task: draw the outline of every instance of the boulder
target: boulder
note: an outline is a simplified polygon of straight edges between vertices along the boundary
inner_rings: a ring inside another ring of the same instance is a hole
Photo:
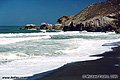
[[[50,30],[52,30],[52,24],[47,24],[47,28]]]
[[[41,29],[34,24],[27,24],[24,28],[23,26],[19,29],[21,30],[26,29],[30,30],[28,29],[33,29],[37,30]]]
[[[42,23],[41,24],[40,29],[47,29],[46,25],[47,26],[48,25],[44,22]]]
[[[44,22],[43,22],[40,27],[40,29],[47,29],[52,30],[52,24],[47,24]]]
[[[25,27],[25,29],[37,29],[37,26],[34,24],[27,24]]]

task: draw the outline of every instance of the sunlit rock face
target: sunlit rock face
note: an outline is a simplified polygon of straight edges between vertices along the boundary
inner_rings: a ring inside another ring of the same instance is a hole
[[[41,29],[34,24],[27,24],[24,28],[23,25],[20,29],[20,30],[29,29],[27,30],[32,29],[38,30]]]
[[[44,22],[42,23],[41,24],[40,29],[46,29],[44,30],[48,29],[51,30],[52,28],[52,24],[48,24]]]
[[[66,20],[61,21],[61,20],[58,21],[62,23],[63,29],[65,31],[80,31],[85,30],[89,32],[99,32],[114,31],[117,33],[120,33],[120,29],[119,31],[120,27],[120,0],[108,0],[108,1],[97,3],[92,4],[88,6],[76,15],[73,17],[65,21]]]

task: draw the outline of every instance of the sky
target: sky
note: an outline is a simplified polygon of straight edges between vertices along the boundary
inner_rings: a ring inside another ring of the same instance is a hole
[[[81,11],[83,9],[89,5],[93,3],[101,2],[106,1],[108,0],[0,0],[0,26],[25,26],[27,24],[37,24],[35,25],[40,26],[42,22],[45,22],[51,24],[55,25],[54,24],[56,23],[57,19],[65,15],[75,15]]]

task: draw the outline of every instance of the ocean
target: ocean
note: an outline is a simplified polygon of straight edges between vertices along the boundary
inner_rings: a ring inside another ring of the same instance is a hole
[[[0,29],[0,80],[2,80],[2,77],[15,77],[13,76],[21,77],[32,76],[32,75],[48,71],[56,69],[68,63],[76,62],[79,61],[94,60],[102,57],[90,57],[90,55],[93,55],[100,54],[106,51],[110,51],[112,46],[103,46],[101,45],[108,44],[114,42],[120,41],[120,34],[116,34],[113,32],[106,32],[108,33],[100,32],[91,32],[81,31],[83,32],[77,31],[72,31],[62,32],[64,31],[55,32],[51,31],[47,32],[43,32],[39,30],[19,30],[20,27],[18,26],[1,26]]]

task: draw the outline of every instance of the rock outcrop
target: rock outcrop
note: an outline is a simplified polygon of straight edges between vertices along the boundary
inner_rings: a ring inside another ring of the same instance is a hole
[[[24,28],[23,25],[20,29],[20,30],[29,29],[27,30],[31,29],[35,29],[37,30],[41,29],[34,24],[27,24]]]
[[[53,29],[58,30],[63,30],[63,27],[64,23],[74,17],[73,15],[68,15],[64,16],[58,19],[56,23],[53,27]]]
[[[58,21],[61,25],[62,23],[63,30],[66,31],[81,31],[85,30],[89,32],[100,32],[115,31],[116,33],[120,33],[120,0],[108,0],[108,1],[92,4],[88,6],[76,15],[73,17],[67,20],[66,18],[61,20],[61,19],[62,18],[58,19],[57,23]]]
[[[47,24],[44,22],[43,22],[40,27],[40,29],[45,29],[46,30],[47,29],[52,30],[52,24]]]

